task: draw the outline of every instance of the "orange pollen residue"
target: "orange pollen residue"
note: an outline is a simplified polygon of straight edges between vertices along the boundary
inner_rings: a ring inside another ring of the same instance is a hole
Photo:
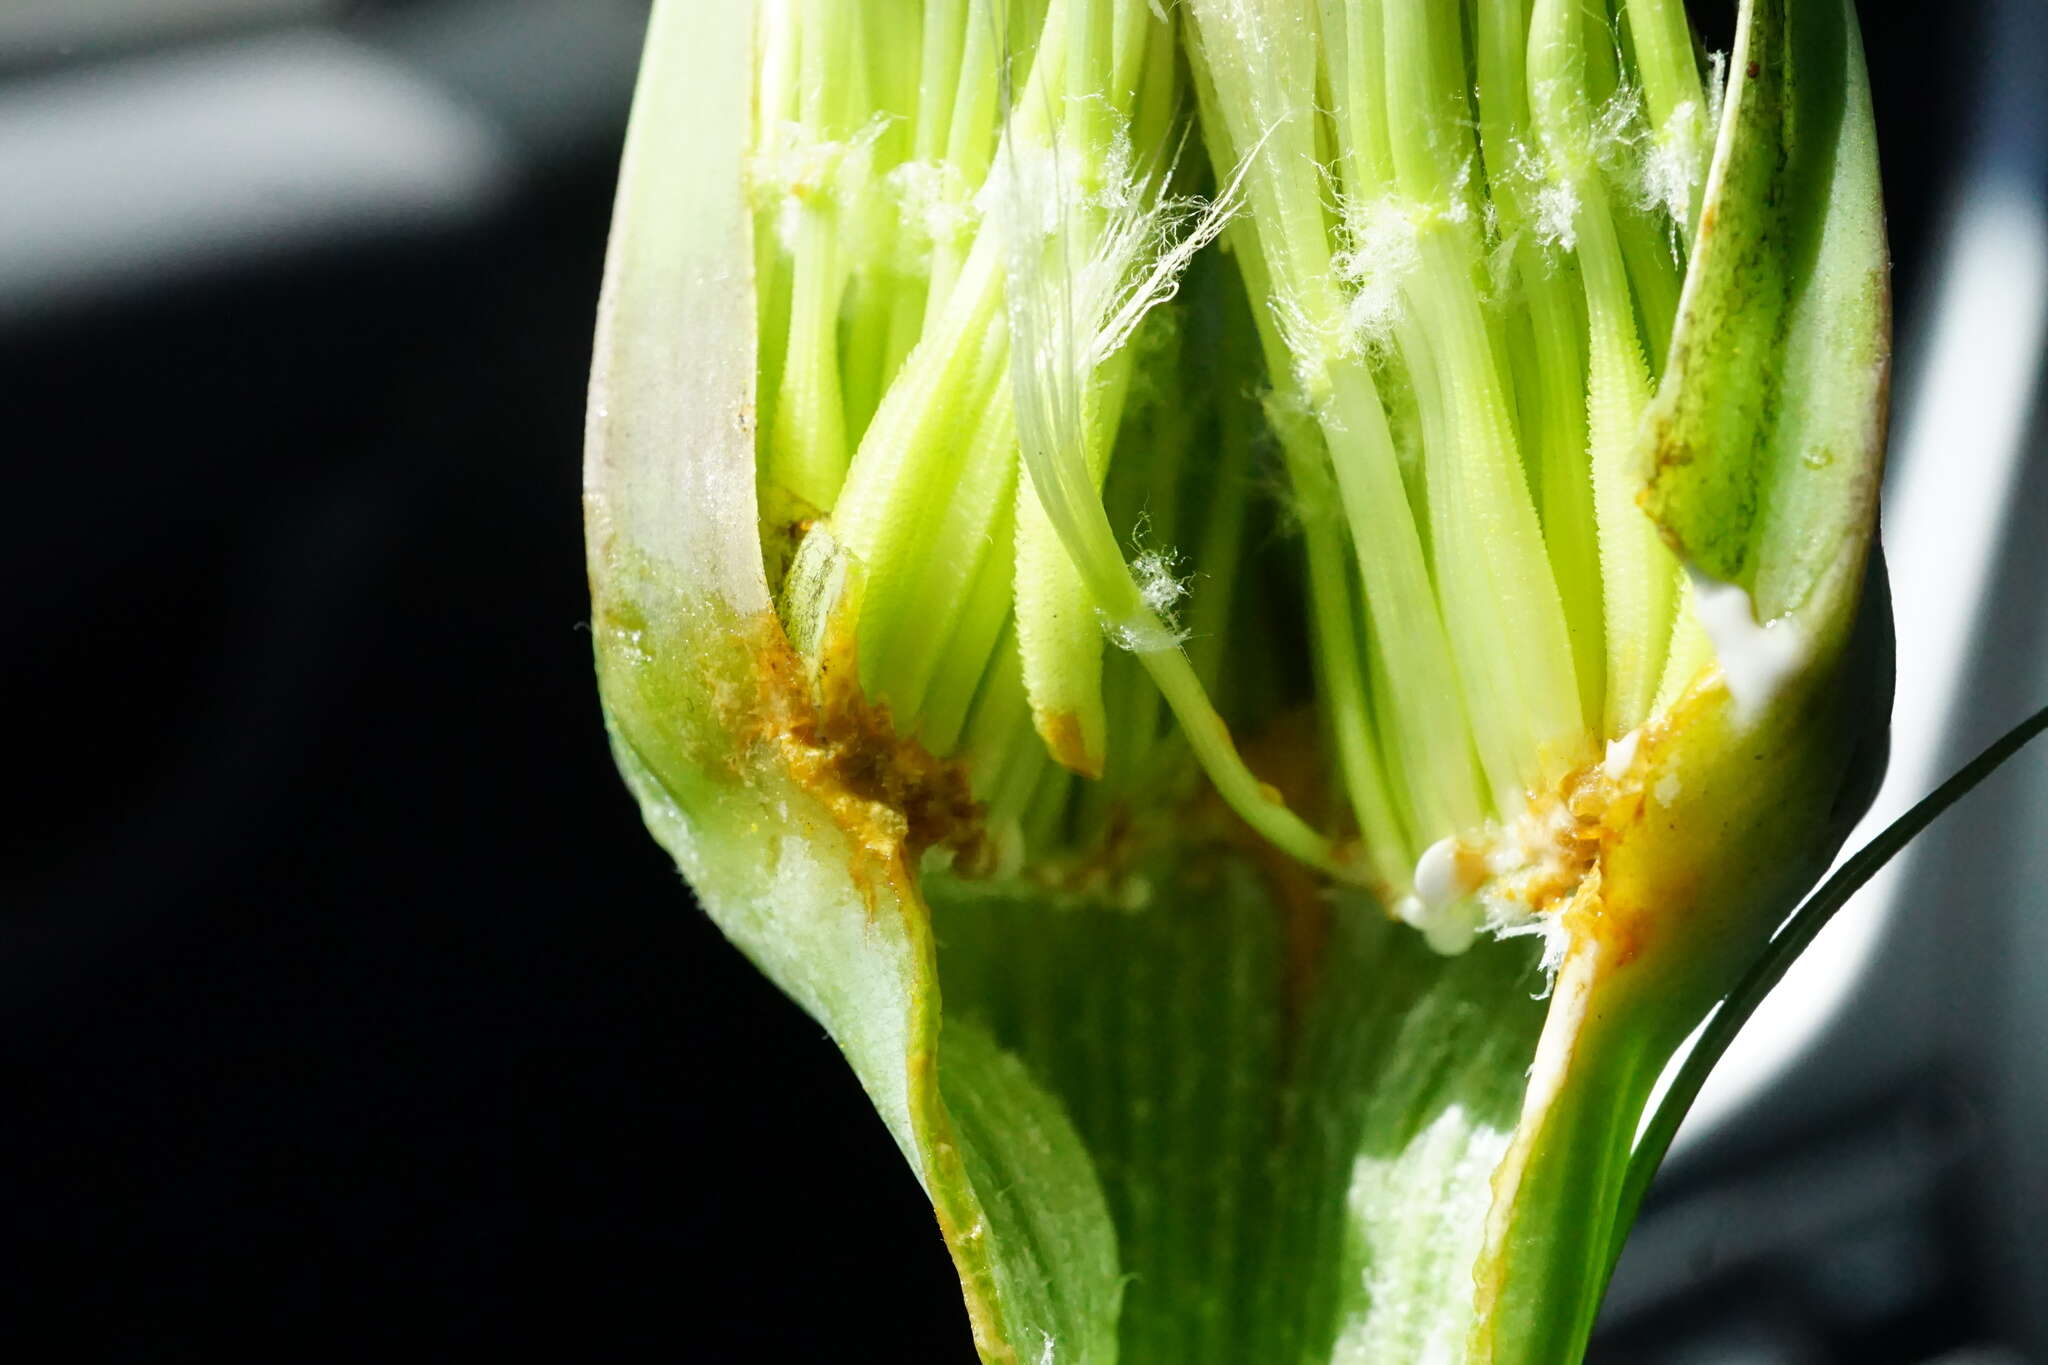
[[[1646,783],[1652,774],[1668,773],[1670,748],[1696,709],[1709,703],[1711,693],[1695,686],[1657,718],[1642,727],[1627,772],[1612,778],[1598,767],[1575,775],[1581,785],[1567,799],[1574,817],[1576,837],[1587,841],[1592,870],[1582,891],[1566,907],[1565,921],[1574,939],[1599,945],[1610,966],[1621,967],[1641,956],[1659,928],[1654,907],[1599,874],[1606,851],[1639,829],[1652,812]]]
[[[1535,796],[1516,824],[1535,835],[1520,841],[1530,855],[1522,865],[1491,878],[1490,894],[1515,902],[1534,915],[1555,913],[1570,905],[1597,865],[1612,832],[1607,820],[1613,789],[1599,762],[1584,764],[1566,775],[1553,790]],[[1465,884],[1477,885],[1490,879],[1487,853],[1460,845],[1458,871]]]
[[[1575,939],[1599,943],[1608,966],[1617,968],[1627,965],[1642,954],[1649,925],[1645,916],[1633,908],[1612,904],[1595,893],[1574,907],[1566,921]]]
[[[779,623],[771,615],[763,624],[754,648],[758,697],[750,740],[774,748],[793,781],[820,804],[853,845],[856,877],[867,891],[872,908],[874,885],[887,880],[906,892],[920,857],[931,848],[952,849],[956,865],[970,875],[993,856],[984,830],[984,808],[974,799],[965,765],[933,756],[918,740],[898,733],[886,705],[871,702],[859,687],[856,655],[849,632],[835,632],[812,678],[788,643]]]
[[[1098,780],[1102,775],[1102,755],[1090,753],[1079,716],[1070,711],[1062,711],[1038,719],[1037,728],[1054,759],[1069,770],[1085,777]]]

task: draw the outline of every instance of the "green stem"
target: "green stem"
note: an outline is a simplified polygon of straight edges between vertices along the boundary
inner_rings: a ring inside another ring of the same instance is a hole
[[[1611,1266],[1612,1225],[1588,1212],[1613,1208],[1628,1178],[1627,1149],[1658,1075],[1684,1034],[1656,1011],[1617,1010],[1612,1000],[1610,951],[1598,944],[1586,944],[1567,960],[1556,980],[1512,1145],[1494,1176],[1495,1200],[1477,1273],[1479,1311],[1469,1354],[1474,1365],[1575,1365],[1583,1358]]]

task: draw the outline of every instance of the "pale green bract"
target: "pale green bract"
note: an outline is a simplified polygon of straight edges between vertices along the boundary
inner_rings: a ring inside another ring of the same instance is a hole
[[[1630,1161],[1654,1083],[1686,1036],[1751,970],[1860,810],[1882,759],[1890,632],[1880,597],[1859,613],[1875,522],[1889,344],[1886,261],[1862,52],[1847,0],[1745,0],[1727,60],[1700,53],[1677,0],[1464,0],[657,0],[620,185],[592,376],[586,495],[598,670],[617,757],[651,827],[727,935],[837,1040],[933,1202],[990,1362],[1567,1362],[1580,1357],[1654,1145]]]

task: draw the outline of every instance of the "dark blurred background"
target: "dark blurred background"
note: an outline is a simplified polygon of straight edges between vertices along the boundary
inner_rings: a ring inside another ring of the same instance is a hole
[[[554,1348],[600,1359],[969,1361],[955,1284],[919,1190],[823,1034],[756,977],[695,909],[610,768],[591,676],[578,499],[582,389],[613,176],[646,6],[633,0],[5,0],[0,3],[0,406],[9,492],[0,499],[0,700],[18,812],[0,825],[0,1334],[18,1359],[348,1359],[402,1345],[475,1357]],[[2045,1359],[2041,1088],[2048,936],[2035,926],[2048,798],[2038,760],[1983,798],[1914,866],[1895,925],[1856,967],[1899,990],[1872,989],[1681,1153],[1623,1269],[1597,1358],[1609,1362],[2009,1362]],[[1978,253],[2021,377],[1989,498],[1929,542],[1991,563],[1988,605],[1949,604],[1962,621],[1923,749],[1945,765],[2048,696],[2041,561],[2048,492],[2036,410],[2038,241],[2048,37],[2038,0],[1864,6],[1897,260],[1905,404],[1951,356],[1935,342],[1971,207],[2001,193],[2020,215]],[[1928,438],[1944,484],[1976,487],[1968,453],[1998,440],[1943,428]]]

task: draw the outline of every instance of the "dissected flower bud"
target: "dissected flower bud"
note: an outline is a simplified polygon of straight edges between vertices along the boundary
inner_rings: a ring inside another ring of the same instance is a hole
[[[586,497],[599,673],[616,752],[650,824],[727,934],[834,1035],[933,1198],[986,1360],[1573,1360],[1617,1249],[1628,1150],[1657,1075],[1828,862],[1883,742],[1889,623],[1859,606],[1870,570],[1888,357],[1887,269],[1861,54],[1847,3],[1747,0],[1729,63],[1700,55],[1678,0],[1188,0],[1169,11],[1140,0],[668,0],[657,4],[622,175],[593,376]]]

